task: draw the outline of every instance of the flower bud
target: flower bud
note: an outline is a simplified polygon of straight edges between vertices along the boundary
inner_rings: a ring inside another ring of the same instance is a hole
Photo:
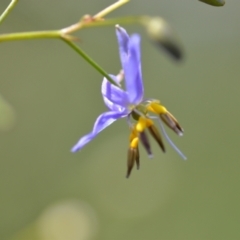
[[[225,4],[225,0],[198,0],[200,1],[213,6],[224,6]]]
[[[182,49],[181,45],[178,39],[178,38],[173,30],[168,24],[166,21],[159,17],[156,17],[152,18],[147,18],[144,22],[148,34],[151,39],[152,40],[159,46],[160,46],[169,54],[176,60],[181,60],[183,56]]]

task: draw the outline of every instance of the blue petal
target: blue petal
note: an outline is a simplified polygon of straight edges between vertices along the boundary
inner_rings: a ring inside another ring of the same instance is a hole
[[[104,101],[106,106],[112,111],[119,112],[127,111],[128,103],[128,94],[123,90],[119,87],[117,87],[112,84],[105,78],[104,77],[102,84],[102,88],[101,90],[103,98]],[[119,83],[119,81],[116,76],[112,75],[110,75],[113,80],[117,83]]]
[[[129,56],[128,60],[124,65],[125,80],[126,84],[126,89],[129,95],[129,101],[134,104],[138,104],[143,100],[144,90],[142,78],[141,66],[141,62],[140,55],[141,55],[140,50],[140,36],[136,34],[135,34],[131,36],[129,43]]]
[[[109,111],[111,112],[106,112],[100,115],[95,122],[92,132],[82,137],[77,143],[71,150],[73,152],[75,152],[82,149],[85,145],[93,139],[103,130],[114,122],[118,119],[123,117],[127,117],[125,113],[121,113],[115,112]]]
[[[118,41],[119,49],[119,53],[122,66],[123,70],[124,69],[124,65],[123,63],[127,61],[128,55],[128,48],[129,40],[129,36],[124,28],[123,28],[118,25],[116,27],[116,33]]]
[[[126,89],[128,93],[129,98],[129,102],[136,105],[140,103],[142,101],[144,93],[143,83],[142,78],[141,67],[140,40],[140,36],[136,34],[133,35],[129,38],[126,31],[122,28],[118,26],[117,25],[116,31],[119,47],[119,52],[122,66],[125,75]]]

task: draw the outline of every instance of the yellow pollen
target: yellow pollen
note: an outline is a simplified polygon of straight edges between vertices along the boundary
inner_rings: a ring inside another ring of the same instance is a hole
[[[130,147],[133,148],[137,148],[139,140],[138,137],[135,137],[130,143]]]

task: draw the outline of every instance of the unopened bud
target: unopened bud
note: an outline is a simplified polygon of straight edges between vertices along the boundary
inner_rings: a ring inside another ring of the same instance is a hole
[[[225,1],[223,0],[198,0],[200,1],[213,6],[224,6],[225,5]]]
[[[156,17],[152,18],[147,18],[144,22],[145,26],[150,38],[159,46],[160,46],[169,54],[175,59],[177,60],[181,60],[183,56],[182,49],[181,45],[175,33],[168,23],[166,21],[159,17]]]

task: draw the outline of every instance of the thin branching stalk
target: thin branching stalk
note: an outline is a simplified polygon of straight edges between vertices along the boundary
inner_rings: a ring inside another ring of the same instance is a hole
[[[102,68],[93,60],[81,49],[75,44],[71,41],[67,39],[63,38],[61,39],[66,43],[80,55],[92,66],[102,75],[107,78],[109,82],[110,82],[116,86],[118,86],[115,82],[109,75],[106,71],[102,70],[104,69]]]
[[[4,21],[9,14],[15,6],[17,4],[18,0],[12,0],[8,6],[5,10],[1,15],[0,18],[0,24]]]
[[[0,34],[0,42],[12,41],[19,40],[29,40],[34,39],[51,38],[61,38],[61,31],[59,30],[54,30],[52,31],[45,31],[27,32],[16,33],[4,34]]]

